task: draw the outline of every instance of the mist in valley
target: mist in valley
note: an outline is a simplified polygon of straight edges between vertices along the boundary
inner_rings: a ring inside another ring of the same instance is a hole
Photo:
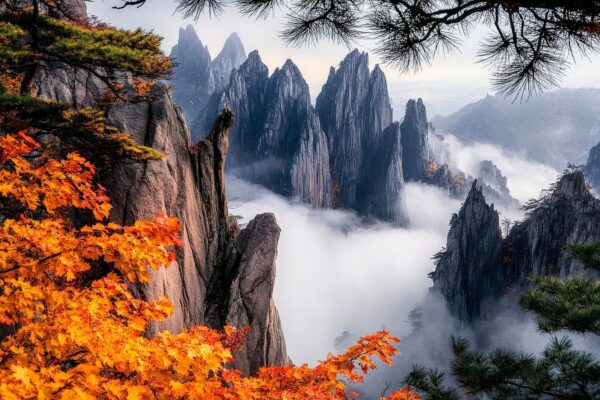
[[[360,390],[374,397],[388,384],[398,385],[413,363],[418,362],[434,367],[444,367],[449,359],[448,336],[459,333],[486,347],[507,345],[530,352],[541,351],[546,341],[541,340],[532,317],[514,305],[516,301],[507,301],[502,313],[486,326],[466,331],[449,315],[442,301],[429,294],[430,280],[427,275],[434,269],[433,255],[445,246],[450,216],[460,209],[461,202],[435,186],[412,183],[406,184],[406,203],[411,225],[405,228],[394,228],[383,223],[366,224],[354,213],[338,210],[316,210],[278,195],[229,175],[228,184],[231,213],[238,215],[242,225],[258,213],[273,212],[282,230],[278,250],[275,298],[281,317],[289,354],[293,362],[313,364],[331,352],[340,352],[362,335],[384,328],[403,338],[400,346],[401,354],[392,368],[384,368],[371,376]],[[453,162],[468,174],[474,174],[479,160],[492,160],[507,177],[511,195],[522,202],[536,196],[555,180],[560,172],[550,167],[524,159],[518,155],[488,144],[464,144],[452,136],[446,138],[454,157]],[[521,208],[500,208],[500,218],[507,217],[514,221],[524,217]],[[421,323],[423,328],[414,330]]]

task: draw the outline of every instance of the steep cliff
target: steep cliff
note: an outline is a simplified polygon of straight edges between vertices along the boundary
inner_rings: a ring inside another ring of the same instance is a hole
[[[371,74],[368,64],[368,54],[353,50],[341,63],[337,71],[331,67],[328,79],[316,100],[316,109],[328,140],[332,178],[338,190],[336,197],[336,206],[355,209],[359,208],[357,197],[363,165],[369,145],[374,144],[383,130],[392,123],[392,113],[384,75],[377,66]]]
[[[382,133],[378,143],[372,147],[364,165],[364,170],[361,176],[363,180],[359,185],[361,189],[358,194],[359,212],[363,215],[390,222],[395,225],[403,226],[407,224],[408,220],[404,212],[406,208],[404,192],[404,181],[403,177],[401,136],[399,123],[395,122],[388,126]]]
[[[428,163],[430,158],[428,152],[428,142],[429,128],[426,109],[421,98],[417,100],[410,99],[406,106],[406,111],[404,119],[400,127],[402,134],[402,145],[404,152],[403,163],[404,177],[406,181],[410,181],[417,182],[425,180],[428,176]]]
[[[587,164],[582,168],[589,182],[596,193],[600,193],[600,142],[590,149],[587,161]]]
[[[233,126],[230,171],[243,178],[262,185],[283,195],[296,198],[315,207],[328,207],[331,202],[331,185],[327,143],[316,114],[311,104],[308,86],[294,63],[290,59],[269,77],[267,68],[262,62],[258,53],[255,51],[250,53],[248,58],[240,68],[232,73],[229,86],[221,93],[212,97],[204,120],[204,127],[221,106],[230,106],[237,115],[237,123]]]
[[[377,64],[371,72],[369,69],[368,54],[354,50],[344,58],[337,70],[332,67],[327,80],[316,100],[316,109],[328,141],[329,149],[329,162],[334,189],[333,206],[356,210],[360,215],[369,219],[378,219],[398,225],[407,224],[402,159],[403,150],[400,140],[400,129],[397,123],[392,124],[393,118],[385,75]]]
[[[430,275],[434,283],[434,289],[440,292],[447,301],[451,312],[462,320],[469,320],[480,315],[482,305],[486,300],[499,294],[500,284],[500,271],[498,267],[498,263],[502,240],[498,214],[494,207],[487,204],[481,189],[475,180],[472,185],[468,196],[458,214],[452,216],[445,250],[437,254],[436,270]]]
[[[575,272],[591,276],[598,274],[587,268],[569,254],[564,248],[571,243],[582,243],[600,240],[600,201],[592,195],[586,185],[583,173],[579,171],[568,171],[538,200],[528,205],[529,210],[526,219],[513,226],[506,238],[501,239],[497,213],[487,205],[480,189],[473,187],[459,214],[453,216],[446,249],[440,253],[435,270],[431,275],[434,282],[434,289],[440,292],[446,299],[452,312],[462,320],[468,320],[490,316],[489,305],[504,293],[523,291],[529,284],[529,278],[536,275],[550,275],[565,276]]]
[[[176,260],[167,268],[151,271],[152,280],[147,284],[131,287],[138,296],[152,300],[166,294],[176,307],[174,313],[168,320],[149,326],[149,336],[164,328],[176,332],[197,324],[204,324],[219,329],[226,324],[242,327],[252,324],[247,340],[235,363],[245,374],[253,373],[262,365],[281,365],[289,362],[278,314],[272,299],[279,229],[272,215],[259,215],[240,232],[236,222],[228,213],[224,174],[233,114],[226,108],[215,121],[208,136],[194,146],[182,113],[173,101],[170,89],[164,84],[157,84],[152,90],[150,101],[138,103],[116,103],[108,113],[109,121],[141,143],[161,151],[165,155],[161,160],[138,163],[123,163],[115,165],[103,183],[108,188],[112,204],[111,219],[125,225],[162,213],[177,217],[182,227],[182,246],[178,248]],[[95,95],[103,90],[94,79],[78,80],[85,74],[58,66],[35,76],[39,96],[61,101],[67,100],[77,107],[95,104]]]
[[[245,49],[241,40],[237,33],[232,33],[226,40],[221,51],[212,62],[211,66],[215,81],[215,90],[221,90],[225,88],[229,82],[230,75],[232,70],[239,67],[247,58]]]
[[[154,147],[166,155],[162,160],[148,163],[118,166],[108,184],[114,206],[112,217],[125,225],[160,212],[178,217],[182,226],[183,247],[177,251],[177,259],[170,267],[154,272],[150,283],[138,289],[141,296],[150,299],[166,294],[176,307],[174,315],[166,321],[151,328],[154,332],[164,328],[174,331],[201,323],[220,329],[225,323],[252,322],[250,337],[242,351],[248,358],[240,357],[235,363],[246,373],[254,373],[260,365],[280,365],[287,362],[286,350],[278,317],[271,297],[275,278],[275,258],[279,231],[273,217],[258,216],[238,237],[236,221],[229,217],[225,190],[224,171],[229,141],[229,132],[233,119],[231,111],[225,110],[216,121],[209,136],[191,150],[189,135],[182,115],[172,101],[169,91],[165,87],[156,89],[151,103],[125,104],[114,107],[110,114],[111,123],[128,132],[141,143]],[[254,280],[261,281],[261,291],[244,291],[236,294],[241,281],[246,283],[248,270],[253,270]],[[239,301],[267,306],[240,308],[234,305]],[[262,245],[252,247],[248,242]]]

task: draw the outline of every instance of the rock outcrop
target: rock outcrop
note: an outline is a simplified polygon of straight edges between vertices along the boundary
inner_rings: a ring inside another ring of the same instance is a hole
[[[593,270],[587,268],[564,249],[567,244],[600,241],[600,201],[590,191],[586,183],[584,175],[580,170],[566,172],[539,200],[527,205],[528,215],[526,219],[513,227],[504,242],[503,259],[505,270],[505,286],[526,287],[527,278],[534,275],[549,275],[566,276],[573,273],[594,274]]]
[[[353,50],[340,64],[339,69],[331,68],[326,82],[316,101],[316,109],[328,141],[330,170],[334,189],[333,206],[356,210],[362,216],[369,219],[378,219],[398,225],[407,224],[407,219],[405,206],[404,179],[402,169],[402,146],[400,140],[400,130],[397,123],[392,124],[393,118],[384,72],[377,65],[370,72],[368,61],[368,54]]]
[[[281,324],[278,313],[272,298],[273,284],[275,277],[274,265],[277,253],[277,247],[280,230],[273,214],[262,214],[255,217],[241,233],[237,239],[230,266],[234,269],[228,272],[232,276],[225,320],[226,325],[241,327],[250,326],[251,330],[245,339],[245,345],[236,355],[237,367],[244,372],[255,372],[260,367],[266,365],[278,365],[287,360],[285,342],[281,329]]]
[[[217,119],[208,137],[192,148],[183,116],[173,102],[169,90],[164,87],[156,89],[150,103],[116,105],[110,112],[110,121],[122,130],[130,132],[135,139],[164,153],[163,160],[118,166],[108,184],[114,208],[111,217],[120,223],[129,224],[138,219],[147,218],[160,212],[178,217],[181,224],[183,245],[177,252],[177,260],[170,266],[152,273],[150,283],[138,288],[140,296],[151,300],[166,294],[176,307],[174,315],[164,322],[151,326],[150,334],[162,329],[176,331],[198,324],[219,328],[228,324],[252,322],[249,338],[235,364],[245,373],[254,373],[261,365],[282,365],[288,361],[281,327],[272,298],[275,275],[275,259],[279,230],[272,216],[258,216],[239,234],[235,219],[229,217],[226,197],[224,171],[233,116],[227,108]],[[248,288],[248,282],[261,282],[260,290],[248,290],[240,291],[240,287]],[[256,304],[252,307],[237,307],[240,301],[244,304]]]
[[[174,314],[166,320],[149,325],[148,336],[166,328],[174,333],[201,323],[220,330],[227,323],[241,328],[251,324],[247,340],[234,364],[246,374],[253,374],[260,366],[287,364],[288,359],[280,321],[272,297],[279,230],[274,217],[270,214],[256,216],[241,233],[235,219],[228,212],[224,173],[229,143],[229,133],[234,119],[231,110],[225,109],[216,119],[208,136],[194,146],[190,140],[190,134],[180,108],[174,103],[170,89],[163,83],[153,87],[150,101],[137,103],[116,103],[109,112],[108,121],[123,131],[128,132],[138,143],[150,146],[164,154],[163,159],[145,162],[116,164],[103,182],[112,198],[111,220],[125,225],[163,213],[178,218],[182,228],[182,246],[176,250],[176,260],[167,268],[150,271],[151,281],[143,285],[131,285],[135,294],[145,299],[154,300],[165,294],[175,306]],[[103,90],[94,79],[78,79],[82,72],[58,67],[37,75],[36,86],[38,95],[54,100],[69,101],[76,107],[94,105],[95,95]]]
[[[507,185],[508,183],[507,178],[503,175],[501,170],[492,162],[488,160],[483,160],[478,163],[476,174],[479,181],[481,181],[484,194],[489,201],[497,205],[502,205],[508,207],[517,208],[520,206],[520,202],[512,196]]]
[[[364,166],[365,171],[361,174],[363,181],[358,185],[361,189],[358,194],[359,213],[368,216],[400,226],[408,225],[408,220],[404,212],[406,208],[404,192],[404,181],[403,177],[401,136],[399,123],[395,122],[389,125],[382,133],[377,145],[372,148]]]
[[[498,214],[493,205],[488,205],[482,192],[474,180],[467,198],[458,214],[454,214],[451,219],[446,248],[436,255],[436,269],[431,275],[435,290],[439,291],[447,301],[451,312],[462,320],[469,320],[480,315],[482,307],[486,300],[499,294],[500,284],[500,272],[498,266],[498,261],[502,246],[502,239]]]
[[[400,127],[402,134],[402,145],[404,152],[403,163],[404,177],[406,181],[418,182],[423,181],[428,177],[428,164],[430,160],[428,149],[428,145],[429,127],[426,110],[421,98],[417,100],[410,99],[406,106],[406,111],[404,119]]]
[[[587,164],[582,168],[589,182],[596,193],[600,193],[600,143],[590,149],[587,161]]]
[[[510,195],[510,192],[507,186],[507,178],[503,175],[499,168],[492,162],[488,160],[483,160],[478,163],[477,170],[477,176],[484,180],[485,182],[498,192],[506,195]]]
[[[180,27],[178,43],[171,50],[171,56],[177,64],[173,74],[172,83],[174,87],[174,100],[182,109],[188,121],[192,122],[204,108],[211,95],[216,91],[221,89],[227,85],[231,71],[241,65],[246,59],[245,50],[238,35],[234,33],[227,39],[222,50],[216,58],[212,60],[208,47],[204,45],[198,36],[193,26],[189,25],[184,29]]]
[[[290,59],[269,77],[267,68],[262,62],[258,53],[253,51],[239,69],[233,71],[228,88],[221,93],[213,95],[204,120],[204,127],[220,107],[230,106],[238,117],[233,129],[232,135],[230,171],[236,175],[255,183],[260,184],[280,194],[298,199],[315,207],[328,207],[331,203],[331,185],[327,143],[318,118],[311,104],[308,86],[294,63]]]
[[[467,199],[458,215],[453,216],[446,249],[439,254],[436,269],[431,275],[434,282],[434,288],[444,296],[454,314],[464,321],[491,316],[489,305],[505,293],[522,291],[528,287],[531,277],[537,275],[547,275],[566,276],[573,273],[579,273],[590,276],[597,276],[597,272],[587,268],[569,254],[564,248],[571,243],[584,243],[600,240],[600,200],[590,193],[582,172],[575,170],[566,173],[538,200],[528,206],[529,211],[525,220],[514,225],[505,239],[501,239],[497,213],[487,205],[480,189],[473,186]]]

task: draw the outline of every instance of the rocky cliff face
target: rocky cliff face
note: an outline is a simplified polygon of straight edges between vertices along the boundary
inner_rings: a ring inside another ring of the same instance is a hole
[[[206,138],[193,147],[183,114],[173,101],[170,89],[164,83],[154,86],[150,102],[130,104],[117,103],[109,112],[109,121],[122,130],[130,133],[137,141],[160,151],[165,155],[160,161],[116,165],[104,184],[110,193],[113,206],[111,220],[127,225],[138,219],[149,218],[161,212],[178,218],[182,227],[182,247],[177,249],[177,259],[167,268],[151,271],[151,283],[132,288],[137,295],[150,301],[166,294],[176,307],[174,314],[168,320],[149,326],[149,336],[165,328],[175,332],[197,324],[204,324],[219,329],[228,324],[240,327],[252,325],[247,340],[234,365],[247,374],[256,372],[257,368],[264,365],[281,365],[289,363],[279,317],[272,299],[279,229],[273,215],[259,215],[240,232],[236,222],[228,213],[224,174],[233,115],[227,108],[218,116]],[[61,100],[69,96],[75,106],[93,105],[94,94],[100,90],[92,79],[79,82],[77,87],[70,85],[81,72],[64,69],[55,69],[38,75],[39,94],[54,100]]]
[[[588,157],[587,164],[582,168],[589,182],[596,193],[600,193],[600,143],[590,149]]]
[[[435,289],[445,297],[453,313],[464,321],[489,316],[485,308],[505,292],[521,292],[528,286],[530,277],[537,275],[551,275],[564,276],[574,273],[581,273],[592,276],[597,273],[585,267],[565,251],[565,246],[570,243],[582,243],[600,240],[600,201],[591,194],[587,187],[582,171],[570,171],[560,178],[544,196],[529,206],[529,211],[525,220],[513,226],[506,238],[501,239],[497,213],[487,205],[481,191],[474,186],[458,215],[453,216],[446,249],[440,253],[435,270],[432,274]]]
[[[361,189],[358,194],[359,213],[368,216],[400,226],[408,225],[408,219],[403,212],[406,208],[404,192],[404,181],[403,176],[401,135],[399,122],[395,122],[389,125],[382,133],[376,145],[371,148],[368,156],[363,166],[364,170],[360,177],[364,180],[359,183]]]
[[[472,185],[469,193],[459,213],[452,216],[445,250],[437,254],[436,270],[431,274],[435,290],[439,291],[447,301],[451,312],[462,320],[469,320],[480,315],[482,305],[489,298],[499,294],[499,274],[498,261],[501,250],[502,240],[498,214],[494,207],[487,204],[481,189],[475,180]]]
[[[170,267],[154,272],[150,283],[139,288],[141,297],[152,299],[166,294],[176,307],[174,315],[163,323],[152,326],[150,334],[165,328],[175,332],[197,324],[206,324],[215,328],[222,328],[226,323],[253,322],[248,339],[236,364],[245,373],[254,373],[260,365],[279,365],[288,362],[280,322],[272,298],[275,275],[275,259],[279,230],[272,216],[258,216],[239,234],[235,220],[229,217],[225,190],[224,171],[229,141],[229,131],[234,118],[230,110],[225,110],[216,121],[209,136],[190,151],[189,135],[182,115],[173,102],[167,88],[158,88],[151,103],[120,105],[111,110],[110,119],[116,126],[131,133],[139,142],[154,147],[166,155],[162,160],[147,163],[119,166],[108,185],[114,206],[112,218],[124,224],[129,224],[138,219],[147,218],[159,212],[178,217],[182,226],[183,247],[177,251],[177,259]],[[240,287],[248,288],[249,282],[258,282],[261,289],[240,291]],[[254,305],[245,308],[236,306],[241,303]]]
[[[174,100],[183,110],[188,121],[193,121],[206,105],[210,97],[215,91],[220,90],[227,85],[231,71],[241,65],[246,59],[245,50],[237,34],[233,33],[226,41],[222,50],[213,61],[207,46],[202,43],[192,26],[188,25],[185,29],[180,28],[178,42],[171,51],[171,56],[177,64],[172,81],[174,88]]]
[[[402,133],[402,145],[404,152],[403,165],[405,181],[421,182],[428,177],[428,163],[430,158],[428,152],[428,142],[429,128],[426,110],[421,98],[417,100],[410,99],[406,106],[406,111],[405,116],[400,128]]]
[[[206,124],[219,108],[230,105],[238,117],[232,135],[231,172],[241,177],[262,185],[283,195],[297,198],[301,201],[316,207],[328,207],[331,202],[331,185],[327,143],[319,121],[310,101],[308,86],[297,68],[290,59],[269,77],[267,68],[262,62],[257,52],[253,51],[239,69],[233,71],[228,88],[220,94],[214,95],[204,119]]]
[[[404,182],[402,160],[403,149],[400,141],[400,130],[398,124],[392,124],[393,117],[384,72],[377,66],[370,72],[368,62],[368,54],[354,50],[341,63],[338,69],[331,68],[328,79],[316,101],[316,109],[328,141],[329,149],[329,160],[334,193],[333,206],[355,210],[364,217],[382,220],[398,225],[406,224]]]
[[[592,270],[588,269],[564,250],[565,245],[572,243],[582,243],[600,240],[600,201],[590,192],[582,172],[577,170],[565,174],[537,201],[529,205],[528,217],[514,227],[504,242],[503,259],[506,271],[505,285],[508,286],[525,287],[527,278],[533,275],[553,275],[564,276],[574,273],[593,274]]]
[[[331,69],[327,80],[316,100],[316,109],[329,143],[331,172],[334,183],[339,189],[336,195],[336,206],[355,209],[359,208],[357,197],[366,154],[370,145],[374,145],[382,131],[392,123],[392,113],[384,75],[377,66],[371,74],[368,64],[368,54],[354,50],[342,61],[338,70]]]

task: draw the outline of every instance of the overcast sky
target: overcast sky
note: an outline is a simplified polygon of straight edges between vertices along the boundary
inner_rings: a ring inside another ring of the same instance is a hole
[[[200,38],[208,47],[213,58],[218,54],[229,33],[236,32],[240,35],[247,52],[257,49],[271,72],[290,58],[298,65],[310,88],[313,102],[325,81],[330,66],[336,66],[351,49],[325,41],[313,46],[298,48],[286,47],[279,36],[282,25],[283,12],[278,13],[266,20],[258,20],[242,17],[232,8],[218,18],[211,18],[206,14],[197,21],[190,19],[186,20],[174,13],[176,3],[172,0],[148,0],[144,7],[113,11],[112,6],[118,4],[118,0],[94,0],[88,3],[88,12],[111,24],[119,27],[152,29],[164,38],[163,46],[167,55],[177,40],[178,28],[190,24],[194,25]],[[476,62],[475,54],[485,33],[485,29],[477,29],[466,42],[459,53],[436,59],[432,65],[415,74],[402,74],[383,65],[388,82],[396,120],[402,116],[405,102],[410,98],[420,97],[424,99],[430,118],[437,114],[447,114],[492,92],[489,83],[489,71],[482,65]],[[577,65],[571,68],[562,83],[564,87],[581,87],[600,86],[600,56],[596,56],[591,60],[580,60]],[[371,45],[367,42],[352,46],[368,52]],[[370,57],[371,68],[379,61],[371,52]]]

